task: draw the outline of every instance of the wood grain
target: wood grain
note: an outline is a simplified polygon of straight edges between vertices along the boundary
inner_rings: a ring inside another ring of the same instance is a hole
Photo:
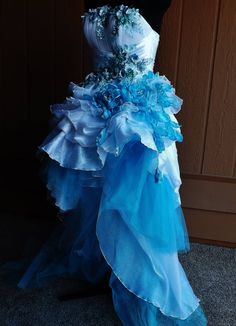
[[[81,82],[82,76],[83,47],[82,46],[82,20],[81,18],[83,5],[83,1],[71,0],[66,1],[64,0],[60,0],[56,2],[56,6],[55,38],[55,79],[56,101],[59,102],[63,101],[68,94],[68,86],[71,81],[75,83]]]
[[[184,1],[180,52],[177,81],[177,92],[184,101],[183,107],[178,115],[178,119],[182,127],[182,131],[184,136],[184,140],[182,144],[178,145],[180,158],[181,170],[186,173],[201,173],[201,165],[204,146],[205,127],[208,109],[213,66],[215,36],[217,27],[218,1],[214,0],[200,0],[198,1]]]
[[[194,238],[212,240],[214,244],[214,242],[219,241],[230,243],[231,243],[233,248],[236,243],[236,221],[235,214],[224,213],[220,212],[214,212],[194,209],[184,208],[183,210],[185,217],[187,225],[188,232],[190,236]]]
[[[19,1],[3,1],[1,4],[1,18],[0,22],[1,26],[1,109],[1,126],[0,130],[1,136],[1,151],[4,156],[3,158],[5,162],[1,162],[7,164],[6,159],[10,161],[17,155],[19,156],[27,147],[27,133],[25,129],[28,125],[28,86],[27,73],[28,69],[27,58],[27,9],[26,0]],[[26,145],[20,147],[20,143]]]
[[[218,31],[212,87],[211,96],[209,116],[207,126],[207,134],[205,148],[203,170],[203,174],[211,174],[231,177],[236,175],[235,165],[236,153],[236,99],[235,95],[236,79],[236,57],[235,53],[236,45],[236,2],[233,0],[224,0],[221,4],[219,26]]]
[[[164,17],[160,35],[160,40],[158,49],[157,54],[157,63],[155,69],[168,78],[169,78],[172,84],[176,85],[178,65],[180,45],[181,32],[182,20],[183,0],[173,0],[171,6],[168,10]]]
[[[32,152],[36,150],[37,146],[42,141],[45,134],[48,130],[48,124],[50,116],[50,105],[54,100],[54,69],[55,41],[54,36],[55,14],[55,4],[54,0],[50,0],[46,1],[28,2],[27,15],[27,31],[28,36],[27,40],[28,56],[28,87],[29,97],[28,110],[30,118],[29,125],[31,129],[30,135],[31,133],[32,137],[28,137],[32,144],[31,149]]]
[[[229,182],[224,182],[221,180],[217,181],[198,179],[187,179],[183,178],[181,190],[182,202],[183,207],[193,208],[207,210],[212,211],[212,215],[214,211],[219,212],[232,213],[236,213],[236,183]]]

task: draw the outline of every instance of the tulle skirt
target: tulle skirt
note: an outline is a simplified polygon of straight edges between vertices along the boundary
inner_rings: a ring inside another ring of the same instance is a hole
[[[47,157],[43,158],[42,167],[42,175],[58,207],[74,206],[74,208],[61,212],[62,221],[39,253],[35,258],[18,284],[20,288],[45,286],[55,279],[62,277],[73,278],[96,284],[109,277],[114,307],[123,325],[206,325],[206,320],[198,299],[193,292],[178,258],[178,252],[185,252],[189,250],[188,236],[182,210],[179,201],[179,197],[173,189],[170,178],[164,176],[157,182],[149,171],[149,165],[153,158],[154,153],[139,142],[130,142],[119,157],[110,154],[103,171],[103,176],[91,183],[91,177],[83,172],[71,170],[62,167],[56,162]],[[176,148],[173,144],[168,150],[176,155]],[[171,155],[169,159],[173,162]]]
[[[178,258],[178,253],[190,250],[188,235],[182,210],[179,189],[181,182],[175,141],[181,141],[180,127],[173,114],[179,111],[182,102],[175,94],[173,88],[165,77],[150,73],[131,85],[116,84],[101,86],[81,87],[71,84],[72,96],[62,104],[52,106],[51,110],[55,117],[55,127],[39,148],[39,155],[42,161],[41,175],[59,211],[62,220],[48,240],[33,260],[18,284],[20,288],[45,286],[55,279],[62,277],[74,278],[95,284],[109,279],[114,307],[123,325],[128,326],[186,325],[197,326],[207,325],[206,319],[199,300],[194,293]]]

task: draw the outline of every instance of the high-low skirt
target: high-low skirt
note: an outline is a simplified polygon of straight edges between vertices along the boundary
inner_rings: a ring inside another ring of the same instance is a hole
[[[76,278],[95,284],[108,278],[115,310],[124,325],[144,326],[165,325],[188,325],[197,326],[206,325],[206,319],[199,300],[194,293],[178,258],[178,253],[190,251],[188,235],[182,210],[179,189],[181,183],[176,143],[183,138],[175,115],[180,109],[182,102],[166,77],[158,74],[150,73],[133,83],[127,84],[114,82],[103,85],[87,85],[81,86],[71,83],[70,88],[71,95],[61,104],[51,105],[54,125],[51,132],[39,147],[38,154],[42,164],[41,175],[57,207],[62,220],[51,236],[33,260],[18,284],[20,288],[44,286],[53,280],[61,277]]]

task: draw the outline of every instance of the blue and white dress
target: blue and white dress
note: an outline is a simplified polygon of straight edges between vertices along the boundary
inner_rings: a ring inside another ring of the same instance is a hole
[[[166,77],[153,72],[154,63],[160,35],[154,31],[138,10],[121,5],[117,7],[104,6],[88,11],[83,17],[84,33],[93,53],[94,69],[81,84],[70,83],[70,96],[61,104],[52,105],[51,109],[54,119],[53,130],[38,148],[42,159],[42,175],[63,219],[60,226],[54,233],[35,258],[17,286],[23,288],[43,285],[58,277],[74,277],[94,283],[100,282],[109,275],[109,284],[111,288],[114,307],[123,325],[145,326],[168,325],[184,325],[201,326],[207,323],[203,310],[188,281],[185,273],[178,259],[178,252],[186,252],[190,249],[188,235],[182,210],[179,189],[181,182],[176,146],[176,141],[183,141],[179,123],[174,115],[181,109],[182,100],[176,95],[173,87]]]

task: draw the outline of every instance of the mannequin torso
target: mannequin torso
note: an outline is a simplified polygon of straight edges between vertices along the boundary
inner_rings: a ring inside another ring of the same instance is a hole
[[[121,4],[126,5],[137,8],[139,9],[140,13],[148,22],[155,31],[160,34],[160,33],[162,22],[163,17],[170,5],[172,0],[161,0],[155,1],[149,4],[147,1],[143,0],[123,0],[125,1],[117,0],[108,1],[102,0],[85,0],[84,2],[85,6],[85,10],[88,11],[90,8],[94,8],[102,6],[107,4],[113,7]]]

